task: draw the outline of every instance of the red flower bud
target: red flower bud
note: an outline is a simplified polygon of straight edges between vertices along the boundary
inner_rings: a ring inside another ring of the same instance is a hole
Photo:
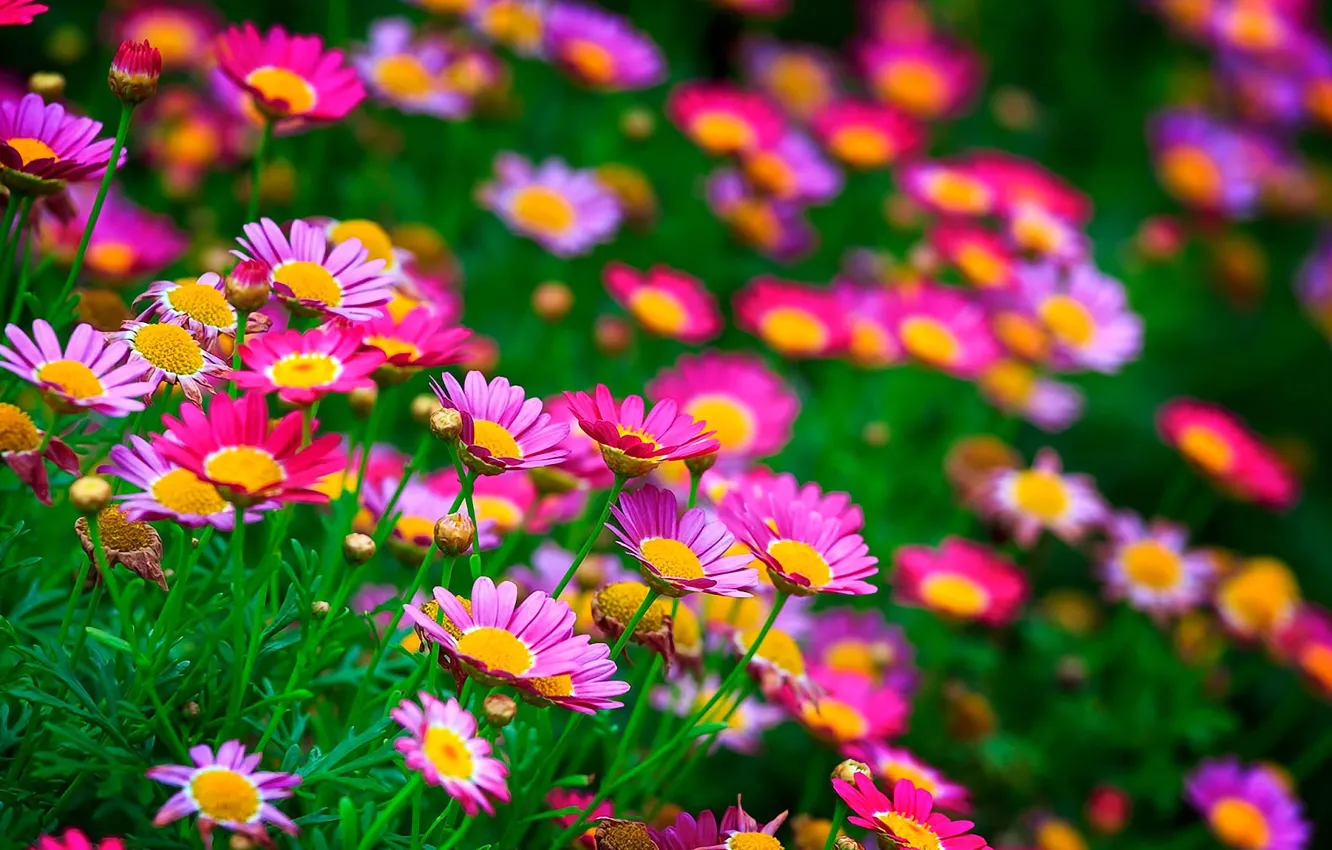
[[[141,42],[123,41],[120,46],[111,64],[108,76],[108,85],[117,98],[124,103],[134,106],[150,98],[156,93],[161,72],[162,62],[160,52],[145,39]]]

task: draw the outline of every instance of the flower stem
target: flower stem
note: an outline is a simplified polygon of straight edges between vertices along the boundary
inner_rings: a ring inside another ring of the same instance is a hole
[[[615,660],[629,641],[637,626],[660,595],[656,590],[650,590],[646,593],[642,603],[631,617],[624,630],[613,646],[609,656],[611,660]]]
[[[617,474],[607,497],[599,518],[585,542],[561,580],[550,594],[554,598],[558,598],[574,576],[579,567],[589,554],[609,518],[611,508],[617,499],[627,480],[625,476]]]
[[[88,219],[66,281],[59,295],[52,305],[57,310],[62,308],[73,289],[79,273],[99,215],[111,185],[128,132],[134,106],[123,102],[119,124],[102,181],[89,214]]]
[[[237,325],[233,342],[232,363],[233,372],[241,371],[241,347],[244,343],[245,331],[249,313],[242,310],[237,310]],[[233,379],[229,388],[229,395],[234,398],[239,394],[239,388]]]
[[[828,835],[825,841],[823,850],[831,850],[835,842],[843,824],[847,814],[847,806],[839,796],[835,805],[834,814],[829,831]]]
[[[85,558],[80,568],[64,612],[58,632],[57,644],[63,646],[71,625],[77,602],[82,593],[92,561]]]
[[[87,518],[89,533],[101,580],[105,584],[120,617],[123,638],[131,645],[136,656],[138,651],[132,612],[124,605],[117,577],[112,574],[112,567],[107,561],[101,538],[98,515],[92,512]]]
[[[244,607],[247,599],[244,551],[246,525],[244,521],[243,510],[238,507],[236,511],[235,524],[229,543],[233,569],[231,610],[230,617],[233,623],[232,655],[233,679],[225,725],[229,727],[239,711],[245,685],[241,671],[245,644],[245,628]]]
[[[248,224],[257,221],[263,167],[273,134],[273,121],[265,120],[258,145],[254,155],[250,191],[247,203],[247,209],[244,223]],[[238,324],[238,342],[239,340],[240,328]]]
[[[18,288],[8,318],[10,324],[16,323],[21,313],[23,301],[27,293],[29,285],[29,268],[32,237],[24,238],[27,224],[35,199],[31,197],[25,197],[19,204],[18,226],[14,241],[14,246],[6,246],[6,251],[3,269],[0,269],[0,282],[6,277],[12,264],[10,247],[16,247],[21,243],[22,256]]]
[[[691,509],[696,506],[699,489],[701,481],[701,474],[690,471],[690,489],[687,504],[687,509]]]
[[[377,840],[387,827],[389,822],[407,802],[424,785],[424,780],[421,774],[416,773],[409,782],[404,783],[402,788],[384,807],[377,818],[373,821],[357,846],[358,850],[366,850],[375,845]]]
[[[477,473],[467,471],[461,459],[461,451],[453,451],[453,461],[460,487],[474,531],[474,539],[469,560],[469,564],[472,578],[474,582],[481,574],[480,543],[480,533],[481,527],[475,510],[473,494]]]

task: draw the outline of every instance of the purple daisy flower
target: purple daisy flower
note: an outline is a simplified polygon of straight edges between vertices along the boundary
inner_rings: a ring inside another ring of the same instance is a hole
[[[1022,469],[996,469],[986,477],[976,496],[977,506],[982,514],[997,521],[1010,530],[1016,543],[1023,548],[1030,548],[1046,529],[1069,543],[1075,543],[1104,520],[1107,508],[1091,477],[1084,474],[1064,474],[1059,454],[1047,446],[1038,452],[1030,468]]]
[[[666,65],[663,55],[652,39],[623,18],[598,7],[568,0],[561,0],[551,6],[545,17],[544,54],[581,83],[595,89],[609,91],[646,88],[660,83],[666,75]]]
[[[160,272],[180,259],[189,247],[189,235],[178,227],[170,217],[152,213],[136,205],[114,189],[107,196],[98,216],[84,257],[83,270],[90,279],[113,286],[122,286]],[[67,195],[75,214],[68,221],[52,216],[42,218],[39,235],[45,247],[67,265],[72,263],[87,225],[97,190],[92,185],[78,185],[71,188]]]
[[[5,332],[12,348],[0,345],[0,367],[38,386],[48,401],[57,412],[72,413],[86,408],[110,416],[119,417],[145,409],[143,399],[157,387],[156,382],[141,380],[146,367],[143,363],[125,363],[128,350],[124,342],[107,340],[105,335],[86,324],[77,324],[63,350],[53,329],[46,321],[39,319],[33,323],[32,338],[16,325],[8,325]]]
[[[214,485],[201,480],[193,473],[165,460],[149,442],[135,435],[129,435],[129,445],[116,445],[111,448],[108,463],[98,467],[98,473],[114,476],[140,488],[138,492],[127,493],[116,496],[129,521],[151,521],[168,519],[188,528],[197,528],[207,524],[224,531],[232,531],[235,524],[235,507],[223,499]],[[263,512],[280,506],[272,501],[245,508],[244,519],[246,523],[259,522]]]
[[[882,680],[884,684],[908,696],[914,688],[918,677],[914,661],[914,649],[901,625],[888,623],[883,612],[876,609],[857,610],[845,607],[835,607],[815,614],[817,627],[810,630],[809,659],[835,672],[856,673]]]
[[[69,183],[101,180],[108,164],[114,141],[110,139],[95,140],[103,125],[92,119],[73,116],[60,104],[47,104],[37,94],[28,94],[18,101],[0,103],[0,173],[14,171],[38,180],[50,181],[59,180]],[[118,164],[123,164],[126,153],[122,150]]]
[[[444,86],[439,80],[449,66],[450,58],[446,44],[438,38],[417,38],[411,22],[400,16],[373,21],[370,26],[368,44],[354,51],[351,60],[362,80],[375,98],[404,112],[426,114],[447,119],[464,118],[470,109],[470,100],[459,91]]]
[[[1205,597],[1213,571],[1209,557],[1201,551],[1187,549],[1188,529],[1181,525],[1158,519],[1148,523],[1135,513],[1124,511],[1114,515],[1105,523],[1110,540],[1102,556],[1101,571],[1110,598],[1125,599],[1134,608],[1158,615],[1181,613],[1198,605]]]
[[[568,673],[527,679],[520,683],[524,699],[533,704],[543,706],[550,705],[589,715],[601,710],[620,708],[624,704],[612,698],[630,691],[629,683],[611,678],[617,670],[617,665],[610,657],[610,645],[605,643],[591,644],[588,636],[582,635],[575,639],[587,643],[586,652],[578,668]]]
[[[1221,842],[1237,850],[1302,850],[1311,838],[1312,828],[1304,817],[1300,801],[1267,770],[1260,766],[1246,768],[1234,757],[1203,761],[1187,779],[1185,793],[1187,801],[1205,816],[1212,831]]]
[[[596,244],[613,240],[622,220],[621,207],[614,194],[603,185],[592,170],[572,169],[561,160],[552,158],[535,166],[523,157],[512,153],[500,153],[495,160],[496,180],[483,186],[481,197],[483,205],[495,212],[514,232],[529,237],[556,256],[569,257],[588,253]]]
[[[128,353],[127,365],[138,365],[142,370],[141,380],[155,386],[164,381],[178,386],[190,402],[197,405],[201,404],[203,396],[214,391],[214,382],[224,380],[231,372],[229,365],[216,355],[208,351],[188,329],[180,325],[167,322],[148,323],[131,320],[123,323],[122,330],[107,334],[108,341],[119,341],[127,347]]]
[[[1178,110],[1158,115],[1149,126],[1149,139],[1154,152],[1158,177],[1166,191],[1186,206],[1235,217],[1242,217],[1251,211],[1258,198],[1261,176],[1240,135],[1228,126],[1201,112]]]
[[[1053,362],[1056,367],[1066,369],[1090,369],[1112,375],[1138,355],[1142,347],[1143,321],[1128,305],[1126,290],[1121,282],[1101,272],[1089,263],[1066,266],[1053,263],[1023,264],[1016,273],[1019,296],[1046,326],[1055,344]]]
[[[463,422],[459,437],[463,458],[471,468],[484,474],[498,474],[510,469],[526,469],[559,464],[568,454],[559,444],[569,435],[568,424],[553,422],[550,414],[543,412],[543,402],[538,398],[526,398],[523,387],[511,385],[506,378],[498,377],[488,383],[480,372],[472,371],[467,374],[463,385],[447,372],[443,376],[443,386],[432,380],[431,384],[441,405],[458,411]]]
[[[751,183],[761,191],[777,200],[803,205],[818,205],[830,202],[841,192],[843,184],[841,171],[825,158],[819,146],[803,133],[791,131],[786,133],[771,145],[761,146],[744,153],[741,160],[742,170]]]
[[[510,798],[507,783],[508,768],[499,759],[492,757],[492,743],[477,735],[476,719],[453,699],[443,702],[423,691],[418,694],[419,703],[405,698],[389,713],[410,735],[397,739],[395,746],[403,754],[405,766],[421,773],[428,784],[439,785],[459,804],[469,817],[481,810],[493,815],[494,809],[490,797],[506,803]]]
[[[714,171],[706,180],[705,193],[707,203],[720,220],[726,223],[737,240],[753,248],[762,255],[781,262],[792,262],[807,254],[817,243],[817,234],[806,218],[802,206],[769,198],[752,191],[744,176],[737,169],[721,168]]]

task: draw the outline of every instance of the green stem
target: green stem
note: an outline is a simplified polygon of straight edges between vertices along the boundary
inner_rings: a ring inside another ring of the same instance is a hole
[[[608,520],[611,509],[628,479],[624,476],[616,474],[615,478],[597,522],[565,574],[550,595],[554,598],[558,598],[565,588],[573,578],[578,568],[590,553]]]
[[[474,505],[473,492],[477,473],[467,471],[461,459],[461,452],[456,450],[453,454],[453,461],[461,490],[474,531],[474,540],[469,561],[472,578],[474,582],[481,574],[480,543],[480,525]]]
[[[121,115],[115,138],[103,179],[90,211],[85,228],[68,276],[59,296],[53,303],[54,308],[58,310],[62,308],[73,289],[79,273],[98,218],[110,188],[128,132],[133,108],[132,104],[122,104]]]
[[[616,775],[627,754],[631,749],[630,742],[636,740],[638,731],[647,713],[645,709],[650,702],[649,695],[654,679],[663,662],[663,656],[659,653],[655,653],[635,691],[637,698],[629,719],[621,736],[607,772],[608,777]]]
[[[19,202],[18,230],[14,240],[15,246],[21,242],[22,252],[18,289],[9,313],[8,321],[11,325],[16,322],[21,314],[23,301],[29,288],[29,275],[32,237],[22,238],[27,228],[28,219],[35,200],[29,196]],[[12,261],[6,256],[3,271],[0,271],[0,276],[7,275]]]
[[[687,509],[691,509],[695,507],[697,502],[697,498],[701,481],[701,475],[691,470],[690,490],[687,503]]]
[[[7,201],[3,215],[0,219],[0,259],[8,256],[11,248],[17,241],[18,236],[13,226],[20,204],[14,201],[14,195],[7,196]],[[0,277],[5,274],[4,269],[9,266],[0,267]]]
[[[237,325],[233,343],[232,362],[232,372],[238,372],[242,369],[241,356],[241,348],[244,343],[246,326],[248,319],[248,312],[241,310],[237,310]],[[233,381],[229,387],[229,395],[234,398],[239,394],[239,386]]]
[[[104,584],[99,581],[94,586],[82,627],[75,633],[75,643],[71,653],[71,667],[77,670],[80,654],[85,642],[88,628],[91,624],[104,591]]]
[[[427,453],[431,437],[427,436],[422,438],[417,448],[403,474],[392,496],[378,520],[372,535],[377,547],[381,545],[391,532],[393,528],[393,524],[390,520],[403,492],[424,461]]]
[[[435,830],[441,826],[458,808],[458,802],[456,798],[452,798],[437,818],[431,824],[427,829],[424,837],[428,840]]]
[[[245,682],[240,670],[243,663],[245,640],[245,623],[244,610],[247,599],[245,561],[244,557],[245,529],[243,510],[237,505],[234,529],[229,542],[232,558],[232,595],[230,617],[232,621],[232,664],[233,676],[231,696],[229,700],[225,726],[229,728],[239,712],[245,686]]]
[[[133,614],[124,603],[119,586],[119,579],[113,575],[111,565],[107,562],[102,543],[98,519],[98,514],[88,514],[87,521],[88,529],[101,579],[105,584],[119,615],[124,639],[130,643],[134,656],[138,653]]]
[[[648,590],[643,601],[630,619],[624,630],[612,648],[609,656],[611,660],[615,660],[629,641],[634,631],[649,609],[661,594],[654,590]]]
[[[844,801],[839,796],[836,801],[834,814],[827,838],[826,838],[823,850],[832,850],[834,844],[841,829],[847,814],[847,807]]]
[[[250,190],[244,224],[254,223],[258,220],[260,192],[263,169],[273,133],[273,122],[265,119],[258,145],[254,156]],[[238,342],[240,338],[241,328],[238,323]]]
[[[65,609],[58,632],[57,644],[63,646],[71,625],[78,600],[83,593],[84,586],[92,561],[85,557],[80,567],[76,580]]]
[[[421,774],[415,773],[410,781],[404,783],[402,788],[384,807],[378,817],[374,820],[357,846],[358,850],[366,850],[375,845],[376,841],[386,828],[391,819],[396,816],[412,795],[418,792],[424,784],[424,780]]]

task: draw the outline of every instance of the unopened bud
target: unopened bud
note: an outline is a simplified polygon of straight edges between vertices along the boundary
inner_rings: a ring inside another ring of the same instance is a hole
[[[45,100],[52,101],[62,98],[66,88],[66,78],[58,72],[35,72],[29,77],[28,88],[30,92],[37,94]]]
[[[482,710],[484,718],[493,728],[504,728],[514,719],[518,706],[512,698],[504,694],[492,694],[483,701]]]
[[[886,445],[890,437],[890,431],[889,427],[885,422],[879,421],[871,421],[864,426],[862,430],[862,439],[866,445],[877,448]]]
[[[621,355],[627,350],[632,341],[632,327],[624,319],[614,316],[602,316],[597,319],[594,328],[595,343],[598,350],[604,355],[612,357]]]
[[[853,783],[857,774],[871,775],[870,767],[865,763],[860,761],[848,758],[839,763],[832,772],[832,778],[842,780],[846,782]]]
[[[564,318],[571,310],[575,300],[572,291],[566,284],[556,281],[550,281],[541,284],[533,291],[532,304],[534,312],[543,320],[547,322],[557,322]]]
[[[700,475],[712,468],[716,463],[718,456],[718,451],[714,450],[705,454],[695,456],[684,459],[685,465],[690,472],[695,475]]]
[[[145,39],[141,42],[123,41],[118,49],[109,69],[108,84],[111,90],[122,103],[134,106],[152,97],[157,91],[162,65],[161,53]]]
[[[430,415],[429,422],[429,428],[436,438],[445,441],[452,441],[458,438],[461,431],[462,421],[461,414],[457,409],[441,407]]]
[[[270,268],[266,262],[254,259],[241,261],[227,276],[225,282],[225,295],[228,302],[239,311],[249,313],[259,310],[268,302],[271,293]]]
[[[941,265],[939,254],[932,245],[927,242],[919,242],[908,251],[907,261],[911,268],[927,276],[933,276],[939,272]]]
[[[848,836],[841,836],[833,843],[834,850],[864,850],[863,845],[854,839]]]
[[[354,388],[348,395],[349,406],[354,415],[362,419],[368,417],[378,399],[378,391],[376,386]]]
[[[443,408],[434,394],[422,393],[413,398],[410,407],[410,413],[414,421],[423,426],[429,426],[432,414]]]
[[[345,536],[343,543],[343,554],[348,563],[355,565],[361,565],[373,558],[376,552],[376,543],[369,535],[354,532]]]
[[[622,114],[620,124],[621,132],[628,138],[635,141],[641,141],[650,137],[656,129],[656,119],[652,112],[646,108],[637,107],[627,110]]]
[[[443,517],[436,522],[434,529],[434,539],[440,551],[449,556],[457,556],[466,553],[472,546],[475,530],[472,522],[468,516],[462,513],[453,513]]]
[[[106,480],[95,476],[85,476],[76,480],[70,485],[69,492],[70,500],[76,509],[85,514],[93,514],[102,510],[110,501],[113,494],[111,486]]]
[[[311,613],[315,618],[320,619],[328,615],[331,609],[330,604],[326,601],[322,600],[318,600],[311,604]]]
[[[181,710],[182,715],[191,719],[196,718],[201,714],[201,709],[198,703],[194,701],[189,701],[182,705]]]

